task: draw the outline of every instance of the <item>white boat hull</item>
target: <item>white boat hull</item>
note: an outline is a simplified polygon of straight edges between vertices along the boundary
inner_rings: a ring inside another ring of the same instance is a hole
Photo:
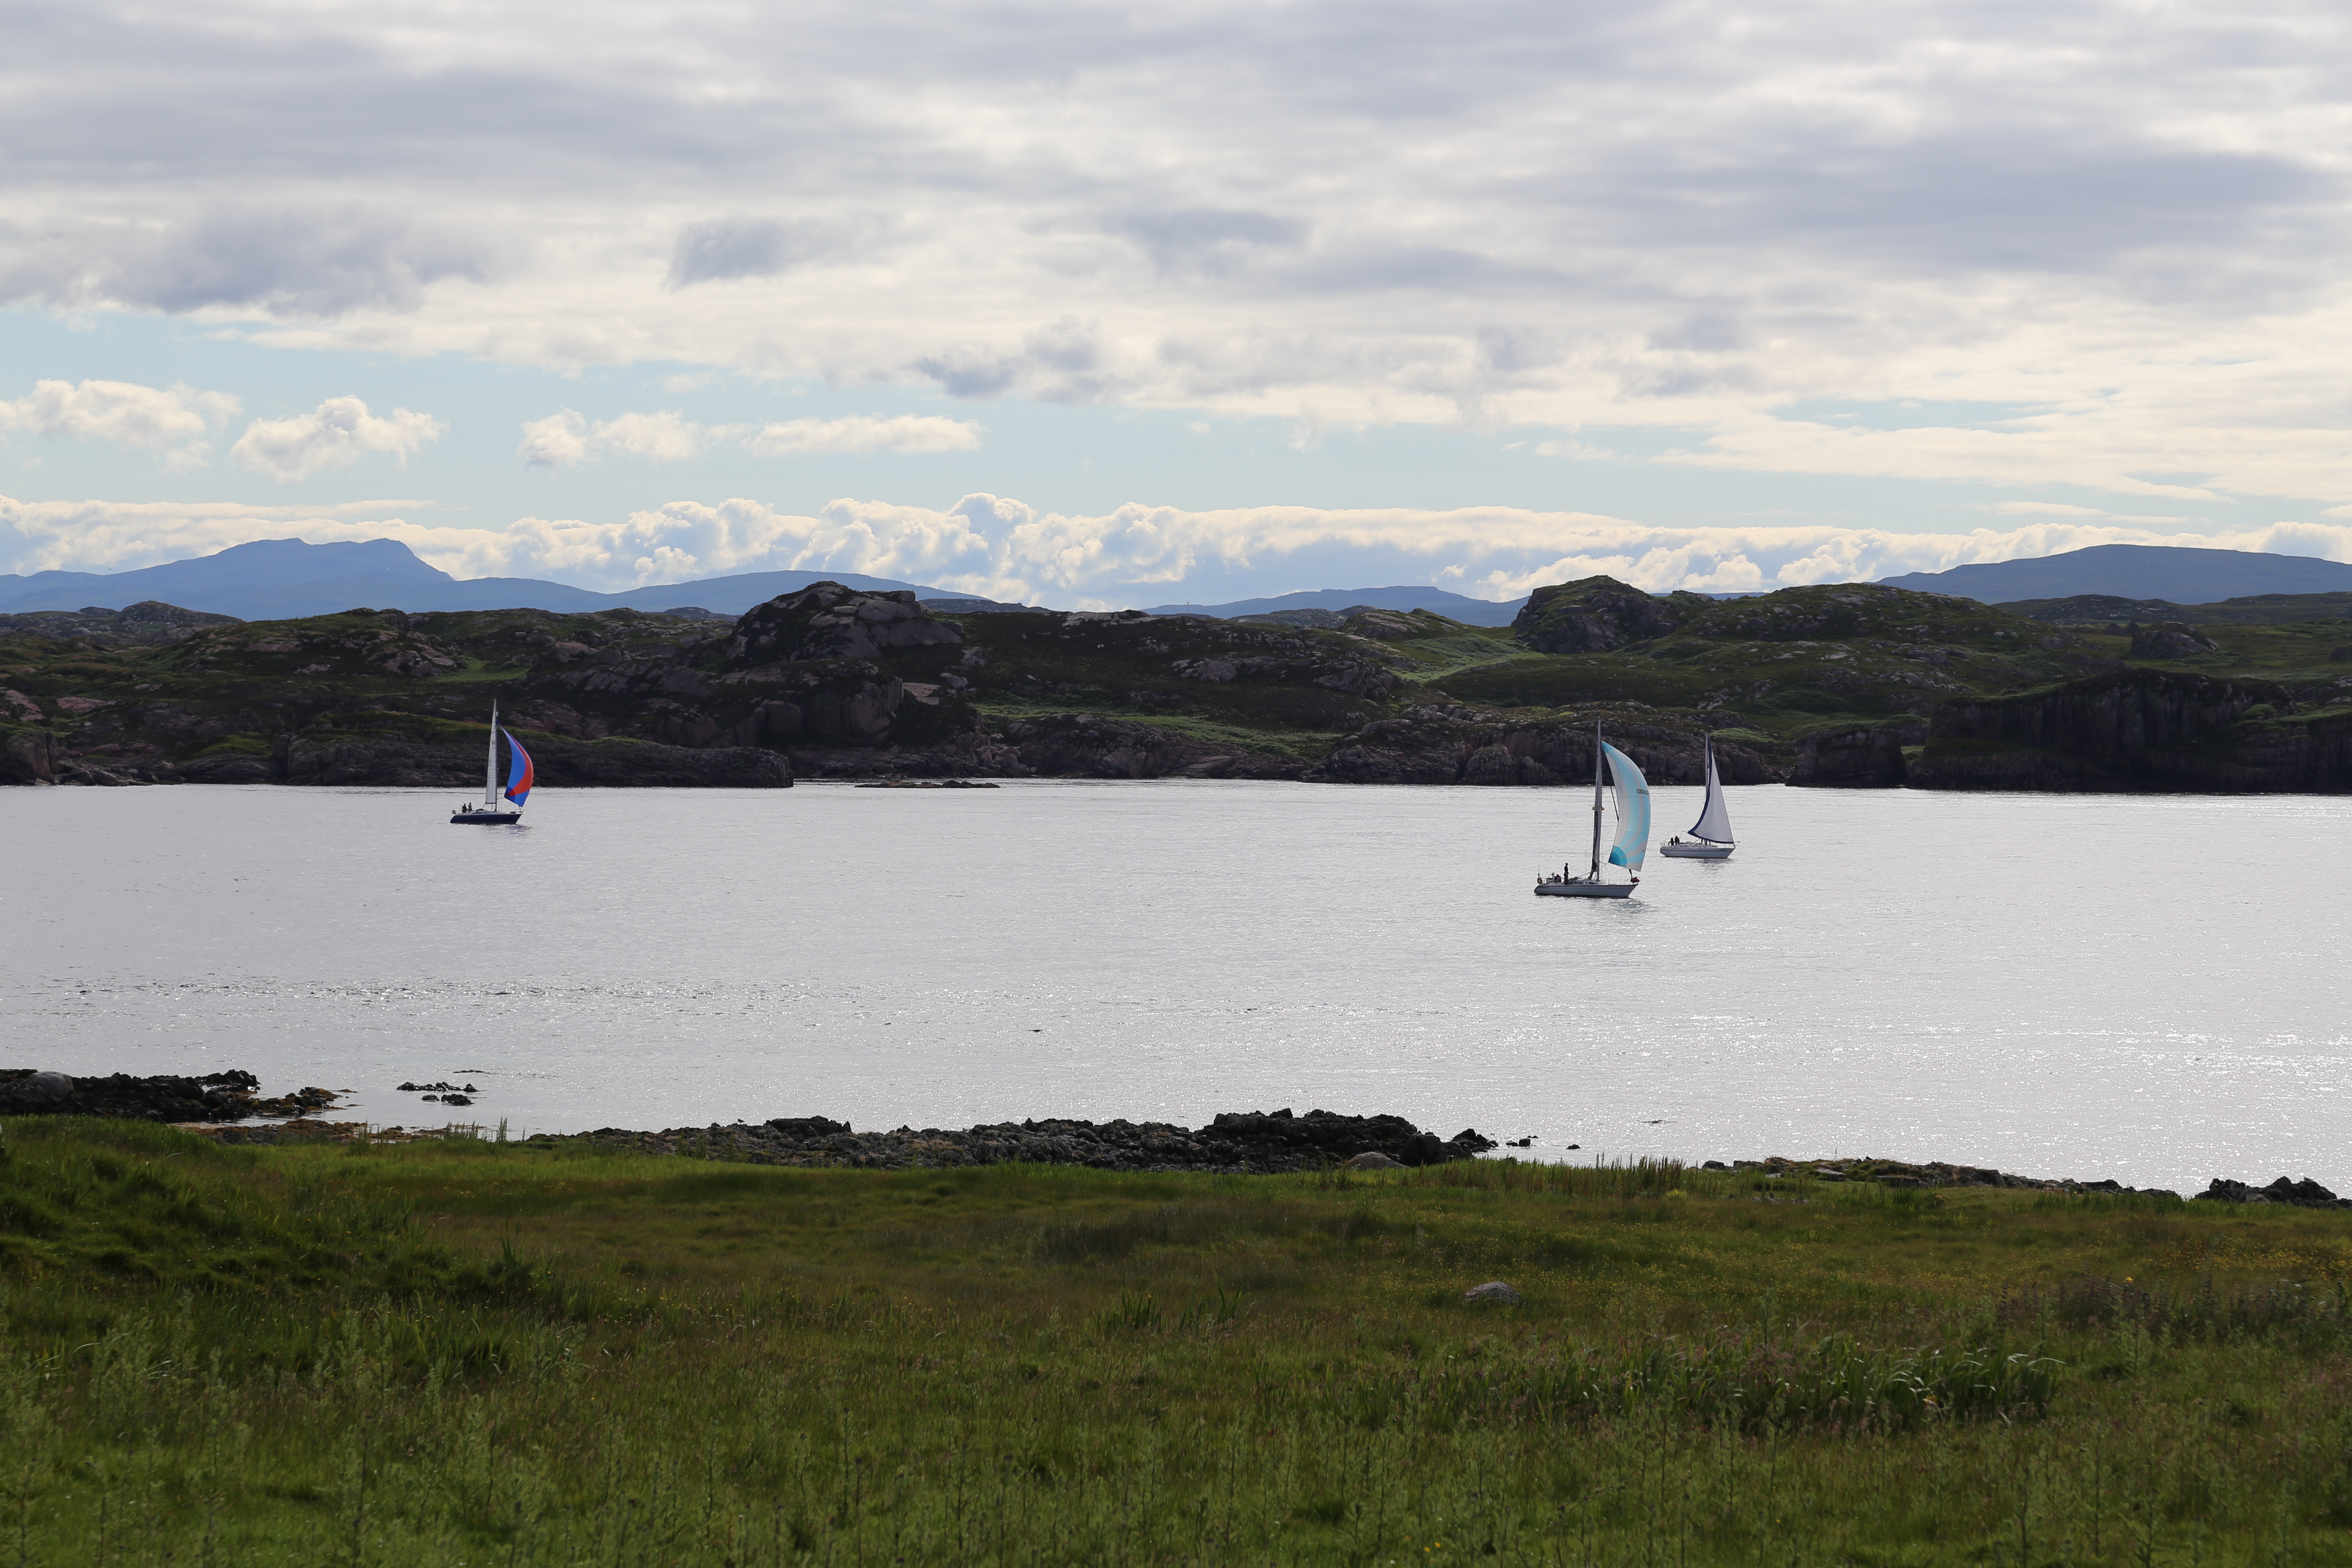
[[[1661,857],[1710,860],[1727,860],[1733,853],[1734,846],[1696,843],[1671,843],[1658,847],[1657,852]]]
[[[1588,898],[1623,899],[1631,896],[1634,889],[1631,883],[1605,883],[1580,881],[1577,882],[1539,882],[1535,887],[1535,892],[1540,896]]]

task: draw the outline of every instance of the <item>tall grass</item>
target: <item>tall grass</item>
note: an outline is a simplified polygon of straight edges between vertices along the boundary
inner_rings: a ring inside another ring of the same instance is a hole
[[[2323,1563],[2352,1557],[2352,1349],[2335,1283],[2262,1278],[2231,1258],[2328,1258],[2352,1229],[2335,1215],[2041,1207],[2029,1194],[1969,1194],[1936,1207],[1824,1188],[1817,1203],[1764,1204],[1715,1173],[1484,1165],[1360,1180],[1136,1178],[1080,1172],[836,1173],[744,1171],[497,1146],[226,1152],[151,1130],[14,1121],[0,1197],[0,1563],[760,1564],[1489,1561],[1499,1563]],[[1478,1307],[1461,1289],[1501,1274],[1524,1304]]]

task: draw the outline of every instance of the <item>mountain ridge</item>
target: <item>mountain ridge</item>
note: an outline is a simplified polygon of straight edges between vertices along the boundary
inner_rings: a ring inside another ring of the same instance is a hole
[[[1878,580],[1884,585],[1976,599],[1988,604],[2055,600],[2093,595],[2136,600],[2164,600],[2181,605],[2206,604],[2269,593],[2295,595],[2352,590],[2352,565],[2315,557],[2179,546],[2108,544],[2006,562],[1971,563],[1936,573],[1910,573]]]
[[[544,580],[512,577],[457,578],[420,560],[406,545],[390,539],[319,544],[291,539],[248,542],[215,553],[111,574],[56,571],[0,578],[0,615],[79,609],[100,604],[110,609],[156,599],[189,609],[253,620],[303,618],[362,606],[422,613],[515,608],[580,614],[612,608],[658,610],[692,605],[731,616],[813,583],[830,580],[868,592],[906,591],[936,597],[944,591],[897,580],[824,570],[741,574],[606,593]]]

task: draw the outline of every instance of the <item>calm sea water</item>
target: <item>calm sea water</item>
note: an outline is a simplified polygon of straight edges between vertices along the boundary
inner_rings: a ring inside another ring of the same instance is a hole
[[[553,1131],[827,1114],[866,1128],[1061,1116],[1199,1121],[1239,1108],[1392,1111],[1440,1131],[1537,1137],[1539,1156],[1885,1154],[2170,1186],[2305,1173],[2352,1190],[2352,989],[2343,955],[2352,799],[2087,798],[1747,789],[1729,797],[1744,847],[1727,865],[1655,860],[1628,903],[1535,899],[1533,876],[1580,852],[1589,822],[1579,792],[1038,781],[987,791],[541,791],[520,830],[451,827],[452,792],[235,788],[0,790],[7,854],[0,939],[0,1063],[84,1073],[256,1070],[272,1091],[310,1083],[358,1091],[349,1113],[383,1122],[438,1120],[397,1082],[468,1079],[483,1090],[467,1118]],[[1696,814],[1696,790],[1658,789],[1658,821],[1671,830]]]

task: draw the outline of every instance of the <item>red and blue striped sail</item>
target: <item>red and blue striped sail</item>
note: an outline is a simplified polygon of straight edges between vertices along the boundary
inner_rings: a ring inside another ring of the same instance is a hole
[[[507,786],[503,794],[519,807],[524,805],[535,781],[535,773],[531,760],[527,752],[509,732],[501,729],[511,749]]]

